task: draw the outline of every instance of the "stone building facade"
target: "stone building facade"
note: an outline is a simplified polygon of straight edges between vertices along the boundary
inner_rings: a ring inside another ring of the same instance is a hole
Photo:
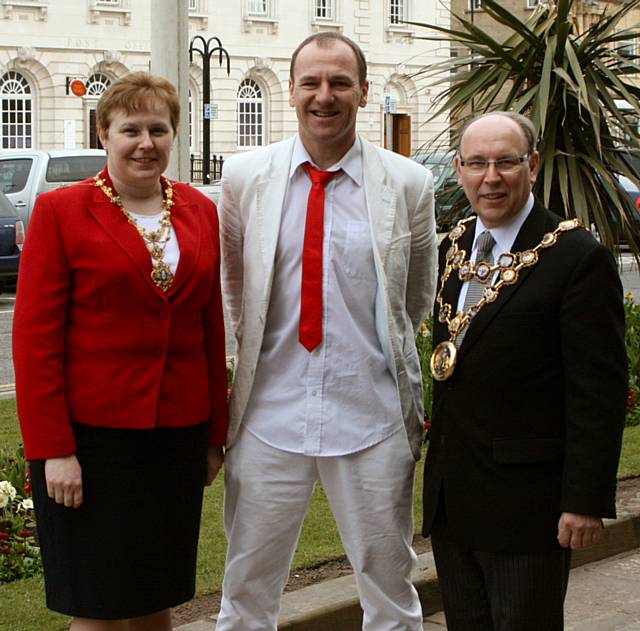
[[[448,25],[450,17],[448,1],[428,2],[417,0],[224,0],[176,0],[188,4],[190,40],[196,35],[219,37],[231,58],[230,76],[212,58],[210,115],[212,152],[224,156],[279,140],[296,132],[296,118],[288,103],[288,77],[291,52],[303,38],[319,30],[336,30],[358,41],[369,61],[370,97],[368,105],[359,113],[358,128],[370,141],[385,146],[385,109],[392,110],[392,149],[409,154],[446,126],[446,119],[428,122],[432,88],[425,88],[411,77],[415,70],[449,56],[448,44],[414,39],[415,27],[401,23],[406,20]],[[96,146],[95,107],[99,96],[112,81],[134,70],[149,70],[152,0],[0,0],[0,151],[28,148],[87,148]],[[202,85],[202,62],[198,54],[189,68],[189,129],[191,153],[197,156],[201,153]],[[80,79],[86,87],[86,95],[76,97],[71,90],[73,80]]]

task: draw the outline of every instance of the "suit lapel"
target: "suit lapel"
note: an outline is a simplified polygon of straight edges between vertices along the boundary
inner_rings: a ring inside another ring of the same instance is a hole
[[[365,195],[369,219],[375,240],[375,245],[380,257],[383,266],[385,265],[392,237],[396,211],[396,192],[387,183],[386,172],[376,151],[371,144],[361,138],[363,162],[363,175],[365,190]]]
[[[177,202],[172,209],[172,221],[180,251],[180,257],[174,280],[168,292],[168,296],[173,295],[178,289],[190,276],[199,258],[201,241],[200,234],[201,227],[200,218],[197,207],[193,204],[182,204]]]
[[[534,267],[523,268],[519,273],[518,281],[512,285],[505,285],[500,289],[498,297],[495,301],[484,306],[473,319],[465,336],[460,349],[462,353],[466,353],[481,336],[484,330],[515,294],[526,282],[527,278]],[[546,224],[547,222],[544,209],[536,201],[532,210],[519,231],[511,250],[515,253],[535,247],[540,241],[544,233],[553,228]]]
[[[288,185],[291,160],[295,137],[290,141],[274,146],[274,150],[263,169],[258,174],[256,180],[256,217],[260,239],[260,249],[266,278],[265,293],[264,299],[268,299],[270,293],[277,245],[283,208]]]
[[[105,196],[101,191],[96,188],[94,194],[93,201],[87,208],[97,222],[107,234],[122,250],[132,261],[135,267],[152,290],[164,298],[164,292],[154,284],[151,278],[151,258],[146,245],[134,226],[130,225],[124,214],[111,202]]]

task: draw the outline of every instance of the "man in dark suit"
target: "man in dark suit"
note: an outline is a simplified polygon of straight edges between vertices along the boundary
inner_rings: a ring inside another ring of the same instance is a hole
[[[449,631],[553,631],[563,629],[563,604],[567,585],[571,551],[598,541],[604,517],[615,517],[616,474],[624,419],[627,384],[622,289],[613,256],[575,220],[562,221],[536,201],[531,193],[541,159],[535,149],[535,130],[529,120],[515,113],[495,112],[477,117],[462,132],[456,164],[457,176],[477,216],[460,223],[440,245],[440,281],[435,309],[433,370],[435,381],[432,427],[425,469],[423,535],[431,535]]]

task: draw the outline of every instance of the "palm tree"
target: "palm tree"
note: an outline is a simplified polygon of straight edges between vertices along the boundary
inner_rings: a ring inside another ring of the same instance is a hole
[[[640,215],[617,179],[616,174],[627,176],[640,188],[639,170],[631,168],[633,161],[640,165],[640,139],[638,131],[640,90],[631,75],[640,71],[639,58],[622,45],[640,36],[638,28],[620,28],[621,20],[640,5],[640,0],[626,1],[612,11],[604,11],[584,32],[579,32],[572,11],[574,0],[558,0],[540,5],[524,23],[494,0],[483,0],[483,9],[492,19],[508,28],[509,34],[504,41],[498,41],[460,15],[453,15],[461,26],[448,28],[420,23],[413,24],[440,34],[426,34],[418,39],[449,41],[469,52],[424,69],[419,73],[431,84],[443,88],[434,101],[433,119],[448,111],[452,122],[452,140],[456,142],[456,131],[471,115],[498,109],[518,111],[530,117],[539,132],[541,170],[533,192],[550,208],[568,217],[577,216],[588,226],[593,226],[604,243],[616,252],[621,241],[626,241],[636,256],[640,256]],[[434,143],[449,142],[448,129]]]

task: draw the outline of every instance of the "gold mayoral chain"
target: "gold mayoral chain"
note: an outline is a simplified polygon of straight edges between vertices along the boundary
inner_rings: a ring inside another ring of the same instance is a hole
[[[483,306],[496,300],[502,287],[515,284],[519,278],[520,271],[524,268],[532,267],[538,263],[540,250],[553,246],[561,233],[570,231],[584,226],[578,218],[561,221],[555,230],[544,234],[539,244],[534,248],[514,253],[509,252],[501,254],[494,264],[483,261],[476,264],[467,259],[467,251],[458,247],[458,241],[466,229],[465,224],[475,218],[461,219],[456,226],[449,234],[451,245],[446,254],[446,263],[440,282],[440,287],[436,297],[439,307],[438,319],[440,323],[447,323],[450,339],[439,343],[433,351],[430,361],[431,375],[438,381],[444,381],[452,375],[455,369],[458,351],[454,342]],[[465,282],[474,279],[486,285],[478,302],[464,311],[457,312],[452,318],[454,312],[451,304],[443,302],[444,285],[456,269],[461,282]],[[499,272],[496,279],[489,284],[495,272]]]
[[[167,242],[170,240],[171,230],[171,208],[174,204],[172,183],[167,178],[161,177],[163,192],[162,206],[163,210],[159,228],[154,231],[148,231],[138,224],[133,216],[124,206],[120,196],[115,194],[112,189],[98,173],[94,179],[94,185],[102,190],[112,203],[120,208],[130,224],[134,226],[148,246],[152,261],[151,277],[155,285],[159,287],[163,292],[167,292],[171,286],[174,276],[169,266],[164,259]]]

